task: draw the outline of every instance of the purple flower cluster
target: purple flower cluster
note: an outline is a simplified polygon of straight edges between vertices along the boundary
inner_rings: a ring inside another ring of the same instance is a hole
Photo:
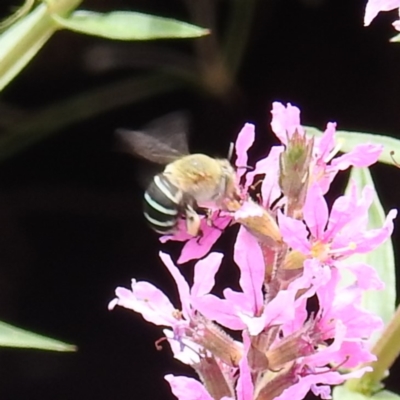
[[[370,252],[388,239],[392,232],[396,210],[390,210],[381,229],[367,230],[368,211],[375,194],[373,188],[365,186],[360,193],[355,183],[351,183],[349,194],[337,198],[330,210],[324,197],[337,173],[352,166],[363,167],[376,163],[382,147],[370,144],[360,145],[351,152],[337,157],[334,140],[336,124],[330,122],[321,138],[308,139],[300,123],[300,111],[296,106],[273,103],[271,128],[282,144],[271,148],[268,156],[258,161],[250,173],[238,167],[237,178],[244,199],[232,212],[216,212],[212,217],[213,224],[202,221],[203,236],[200,241],[182,232],[162,240],[181,240],[185,242],[178,264],[193,259],[199,259],[194,268],[194,280],[190,285],[166,253],[159,256],[177,284],[181,305],[174,306],[163,292],[149,282],[132,280],[132,289],[117,288],[116,297],[110,304],[110,309],[118,305],[142,314],[145,320],[165,328],[163,333],[176,359],[192,367],[201,380],[169,374],[165,376],[174,395],[181,400],[229,400],[295,400],[304,398],[309,390],[325,399],[330,398],[330,385],[342,384],[347,379],[361,376],[371,368],[359,366],[375,359],[367,347],[367,340],[376,329],[382,328],[381,320],[361,307],[361,296],[366,289],[382,290],[383,284],[371,265],[350,263],[346,259],[353,254]],[[224,289],[221,296],[214,294],[215,276],[221,265],[224,254],[210,251],[223,229],[233,223],[241,224],[234,247],[234,268],[239,268],[239,290]],[[254,127],[247,123],[239,134],[236,144],[236,167],[247,165],[247,152],[255,140]],[[256,202],[247,193],[253,185],[260,189]],[[342,278],[344,273],[353,277],[344,285]],[[318,306],[310,310],[310,301]],[[226,330],[234,331],[233,338]],[[254,182],[262,175],[262,181]]]

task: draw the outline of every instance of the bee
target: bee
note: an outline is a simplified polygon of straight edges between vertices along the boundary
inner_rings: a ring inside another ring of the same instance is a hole
[[[226,209],[226,202],[233,201],[239,201],[240,197],[236,179],[236,173],[229,160],[214,158],[204,154],[189,154],[187,143],[187,121],[182,113],[172,113],[155,120],[141,131],[134,131],[122,129],[117,130],[117,133],[127,147],[128,152],[146,159],[152,162],[165,165],[164,170],[153,177],[144,194],[143,214],[150,227],[159,234],[171,234],[176,232],[178,223],[182,218],[186,220],[186,231],[193,236],[198,236],[200,232],[200,222],[199,207]]]

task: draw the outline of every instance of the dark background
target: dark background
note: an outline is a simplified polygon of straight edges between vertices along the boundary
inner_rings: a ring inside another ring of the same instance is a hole
[[[340,129],[374,132],[399,136],[400,118],[400,47],[387,41],[396,34],[390,23],[396,18],[396,12],[381,14],[369,29],[362,26],[365,1],[306,0],[242,0],[254,7],[253,16],[241,27],[233,42],[238,44],[229,48],[238,65],[237,74],[233,73],[234,65],[220,66],[221,42],[228,29],[233,1],[216,1],[214,37],[198,40],[169,40],[150,43],[121,43],[65,32],[58,32],[28,66],[1,94],[0,101],[0,304],[0,319],[33,331],[76,344],[80,350],[74,354],[0,349],[0,398],[5,399],[174,399],[162,376],[167,373],[190,375],[190,370],[171,359],[169,349],[157,352],[153,344],[161,335],[160,330],[123,308],[110,312],[106,309],[116,286],[129,286],[131,277],[150,281],[174,294],[174,285],[158,259],[159,248],[176,253],[177,245],[161,245],[144,223],[141,212],[142,189],[136,180],[137,160],[116,151],[114,131],[119,126],[137,128],[154,118],[171,111],[186,109],[192,113],[191,150],[216,155],[225,155],[229,144],[246,121],[257,124],[258,144],[253,157],[264,155],[274,139],[269,129],[271,103],[275,101],[290,102],[301,107],[303,123],[321,128],[329,121],[337,121]],[[209,0],[203,0],[204,15],[188,13],[184,0],[120,1],[87,0],[81,8],[103,11],[125,9],[142,11],[212,26],[213,20],[205,10]],[[382,165],[372,168],[385,210],[396,207],[400,194],[397,183],[400,171]],[[142,95],[139,89],[119,82],[159,73],[162,68],[164,75],[159,79],[177,86],[154,95]],[[201,66],[194,83],[183,80],[181,54],[193,62],[196,56]],[[234,240],[235,228],[231,228],[216,247],[230,249]],[[1,153],[1,140],[10,132],[17,132],[17,140]],[[397,363],[388,382],[388,389],[400,391],[396,376]],[[16,2],[2,0],[0,10],[4,16]],[[201,59],[195,55],[196,43],[206,49]],[[110,90],[104,99],[96,91],[106,87]],[[238,43],[247,36],[242,55]]]

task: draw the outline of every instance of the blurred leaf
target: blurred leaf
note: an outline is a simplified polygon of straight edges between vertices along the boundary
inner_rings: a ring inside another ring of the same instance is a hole
[[[56,22],[63,27],[78,32],[110,39],[123,40],[147,40],[165,38],[182,38],[203,36],[209,33],[208,30],[183,22],[171,19],[135,12],[130,12],[118,11],[105,14],[87,11],[75,11],[65,18],[53,14],[53,17]]]
[[[27,331],[21,329],[0,321],[0,346],[3,347],[31,348],[54,351],[64,351],[68,352],[76,350],[76,347],[72,345],[64,343],[60,341],[52,339]]]
[[[22,6],[18,7],[11,15],[2,21],[0,23],[0,31],[3,31],[13,24],[28,13],[32,8],[34,4],[35,0],[25,0],[25,1]]]
[[[385,289],[381,291],[370,290],[364,293],[362,305],[367,309],[373,313],[379,315],[387,326],[396,309],[396,287],[395,264],[392,240],[389,239],[375,250],[366,254],[359,254],[352,256],[348,259],[348,263],[357,262],[361,262],[369,264],[375,268],[379,276],[385,284]],[[385,213],[377,194],[368,212],[369,220],[368,229],[377,229],[383,226],[385,219]],[[351,168],[350,179],[356,180],[358,188],[362,188],[367,185],[375,186],[372,177],[368,168]],[[346,190],[348,193],[349,185]]]
[[[180,87],[181,83],[170,78],[170,76],[158,73],[153,73],[140,76],[130,77],[98,87],[73,97],[67,98],[55,103],[48,107],[36,110],[27,116],[11,129],[1,134],[0,139],[0,162],[10,157],[36,143],[54,134],[60,133],[62,129],[119,107],[133,104],[155,96],[167,93]]]
[[[384,149],[379,158],[380,162],[391,165],[395,165],[390,155],[391,150],[395,152],[394,158],[398,155],[400,163],[400,140],[392,137],[382,135],[367,133],[348,131],[336,131],[335,139],[336,144],[341,143],[340,151],[344,152],[348,152],[361,143],[371,143],[383,145]],[[313,127],[304,126],[308,136],[314,136],[319,137],[324,133]]]
[[[344,386],[336,386],[333,390],[333,400],[391,400],[400,400],[400,396],[396,394],[389,391],[384,390],[377,393],[371,396],[369,396],[356,392],[352,391],[348,389]]]
[[[390,42],[400,42],[400,34],[397,35],[390,39]]]

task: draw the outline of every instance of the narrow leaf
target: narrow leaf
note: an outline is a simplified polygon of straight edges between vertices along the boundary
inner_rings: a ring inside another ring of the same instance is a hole
[[[380,162],[391,165],[395,165],[390,154],[391,150],[395,152],[394,157],[396,160],[396,155],[400,163],[400,140],[389,136],[367,133],[348,131],[339,131],[336,132],[336,144],[341,144],[340,151],[344,152],[348,152],[361,143],[370,143],[383,145],[384,149],[379,158]],[[319,137],[324,133],[313,127],[305,127],[308,136],[314,136]]]
[[[72,345],[64,343],[60,341],[43,336],[21,329],[0,321],[0,347],[31,348],[54,351],[59,351],[68,352],[75,351],[76,347]]]
[[[386,326],[395,312],[396,292],[395,261],[392,241],[389,239],[375,250],[366,254],[360,254],[353,256],[348,259],[348,263],[357,262],[363,262],[368,264],[375,268],[379,276],[385,284],[385,289],[380,291],[370,290],[365,293],[363,299],[363,306],[370,311],[380,316],[383,320]],[[369,224],[368,229],[377,229],[383,226],[385,219],[385,213],[377,194],[369,210]],[[374,183],[372,177],[368,168],[352,168],[350,178],[355,180],[359,188],[369,185],[374,187]]]
[[[197,37],[209,34],[208,30],[183,22],[171,19],[146,14],[135,12],[130,12],[118,11],[105,14],[81,10],[73,12],[67,17],[63,18],[57,15],[53,15],[54,20],[61,26],[70,30],[82,33],[111,39],[122,40],[146,40],[168,38],[176,38]]]

